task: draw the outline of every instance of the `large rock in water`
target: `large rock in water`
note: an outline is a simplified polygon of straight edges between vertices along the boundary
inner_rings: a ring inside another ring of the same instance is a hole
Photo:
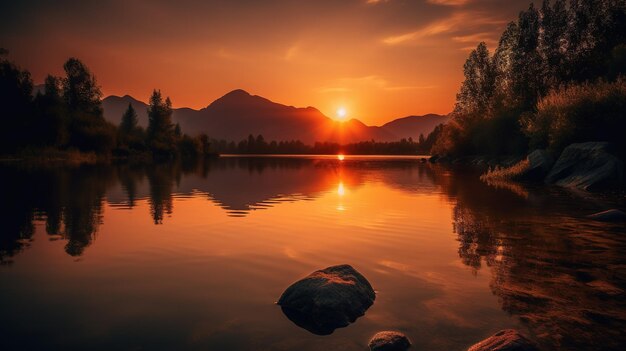
[[[597,221],[608,222],[626,222],[626,213],[622,211],[615,209],[612,209],[600,212],[587,216],[586,217]]]
[[[375,299],[375,292],[366,278],[349,265],[338,265],[314,272],[293,284],[284,291],[277,303],[282,309],[286,316],[297,325],[315,334],[322,335],[331,334],[336,328],[345,327],[364,314],[367,309],[372,305]]]
[[[528,168],[521,177],[527,180],[543,180],[550,171],[554,163],[554,159],[552,155],[545,150],[537,149],[529,154],[527,157],[528,164]]]
[[[595,190],[614,186],[618,186],[621,182],[623,173],[623,162],[609,153],[609,147],[608,143],[602,142],[588,142],[570,145],[564,150],[556,163],[546,178],[546,182],[550,184],[554,184],[565,187],[587,190]]]
[[[538,350],[534,343],[522,335],[518,331],[511,329],[503,330],[480,342],[470,347],[467,351],[534,351]]]
[[[402,333],[394,331],[384,331],[376,333],[369,342],[369,347],[371,351],[405,351],[409,349],[411,345],[411,343],[407,337]]]

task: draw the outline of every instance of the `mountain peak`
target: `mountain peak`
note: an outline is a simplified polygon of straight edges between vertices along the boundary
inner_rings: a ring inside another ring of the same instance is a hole
[[[248,93],[248,92],[242,89],[235,89],[228,93],[223,96],[222,98],[231,97],[247,97],[252,95]]]

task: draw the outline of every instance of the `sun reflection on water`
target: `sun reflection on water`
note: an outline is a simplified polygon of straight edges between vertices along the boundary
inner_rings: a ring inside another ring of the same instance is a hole
[[[337,194],[341,197],[345,195],[345,190],[343,182],[340,182],[338,185],[337,190]]]

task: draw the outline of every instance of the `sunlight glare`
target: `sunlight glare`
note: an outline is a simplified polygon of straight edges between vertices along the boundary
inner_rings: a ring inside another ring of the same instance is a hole
[[[338,154],[337,157],[337,158],[339,161],[343,161],[345,158],[346,157],[342,154]]]
[[[338,120],[342,121],[346,119],[347,113],[346,109],[342,107],[336,111],[336,112]]]
[[[343,182],[340,182],[338,185],[337,189],[337,193],[340,197],[345,195],[345,190]]]

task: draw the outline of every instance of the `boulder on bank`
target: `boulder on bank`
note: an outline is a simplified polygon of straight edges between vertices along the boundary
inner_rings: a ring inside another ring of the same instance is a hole
[[[382,331],[374,335],[369,342],[369,347],[371,351],[405,351],[409,349],[411,345],[410,340],[402,333],[394,331]]]
[[[476,344],[470,347],[467,351],[536,351],[537,349],[536,345],[517,331],[512,329],[506,329],[508,330],[503,330]]]
[[[587,190],[596,190],[620,185],[623,173],[623,164],[621,160],[609,153],[609,145],[605,142],[588,142],[570,145],[564,150],[545,180],[548,184],[554,184],[565,187]]]
[[[604,211],[600,212],[587,216],[587,218],[592,219],[597,221],[610,222],[626,222],[626,213],[622,211],[615,209],[611,209]]]
[[[530,153],[527,157],[527,168],[522,177],[523,179],[528,180],[542,180],[548,175],[552,168],[555,162],[553,157],[550,153],[545,150],[537,149]]]
[[[375,299],[375,293],[367,279],[352,267],[348,265],[338,265],[314,272],[288,287],[277,302],[281,307],[286,316],[297,325],[315,334],[322,335],[329,335],[337,328],[345,327],[364,314],[367,309],[372,305]]]

